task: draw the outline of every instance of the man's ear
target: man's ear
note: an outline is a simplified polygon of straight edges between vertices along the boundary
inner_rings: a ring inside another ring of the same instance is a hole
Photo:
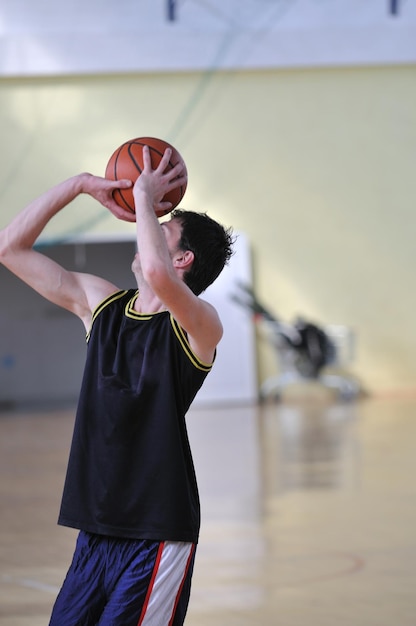
[[[189,269],[192,264],[194,260],[194,253],[189,250],[184,251],[180,251],[175,259],[174,257],[173,263],[176,268],[185,270]]]

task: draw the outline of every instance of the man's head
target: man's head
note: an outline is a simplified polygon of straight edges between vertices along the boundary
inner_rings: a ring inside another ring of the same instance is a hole
[[[171,219],[180,221],[182,229],[178,248],[183,251],[190,250],[193,254],[194,258],[190,269],[185,272],[183,279],[190,289],[197,295],[203,292],[216,279],[230,259],[233,253],[234,238],[231,229],[227,229],[204,213],[176,209],[171,214]]]

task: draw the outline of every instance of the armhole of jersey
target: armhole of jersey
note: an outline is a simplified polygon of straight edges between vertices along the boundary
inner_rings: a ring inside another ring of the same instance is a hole
[[[205,363],[197,357],[197,356],[192,350],[185,332],[182,328],[170,314],[170,319],[172,327],[177,338],[183,350],[193,365],[198,369],[204,372],[210,372],[212,368],[213,364],[215,360],[216,352],[215,352],[213,360],[211,364]]]
[[[97,306],[94,310],[92,316],[91,325],[89,330],[86,335],[86,342],[88,343],[91,333],[92,328],[95,320],[102,310],[108,305],[112,302],[124,296],[127,292],[127,290],[122,290],[112,294],[106,298],[100,303]]]

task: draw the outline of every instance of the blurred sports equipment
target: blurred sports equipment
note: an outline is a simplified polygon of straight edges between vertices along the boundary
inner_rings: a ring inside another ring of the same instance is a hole
[[[291,385],[311,381],[315,381],[326,387],[334,390],[342,400],[351,400],[357,397],[362,390],[358,381],[343,368],[351,358],[350,354],[346,359],[338,331],[341,327],[329,326],[324,329],[299,317],[291,324],[285,323],[280,320],[260,303],[252,288],[243,284],[238,284],[239,292],[231,296],[233,301],[251,311],[255,324],[261,324],[266,332],[266,336],[275,350],[278,360],[279,373],[263,382],[260,391],[260,396],[263,400],[269,396],[279,398],[284,389]]]

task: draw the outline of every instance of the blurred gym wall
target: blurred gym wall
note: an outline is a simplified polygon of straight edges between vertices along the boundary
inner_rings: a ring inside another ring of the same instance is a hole
[[[252,246],[255,285],[260,298],[286,322],[299,314],[321,324],[338,323],[353,327],[357,338],[357,351],[353,369],[371,391],[414,389],[416,377],[416,337],[414,330],[416,252],[414,247],[416,181],[415,172],[416,122],[416,66],[396,67],[218,73],[211,78],[203,99],[198,103],[186,131],[175,138],[175,123],[201,76],[197,73],[23,79],[0,80],[0,129],[2,140],[0,155],[0,225],[5,225],[30,199],[57,182],[82,170],[103,174],[108,157],[116,146],[132,136],[153,135],[173,140],[188,163],[189,187],[182,207],[201,210],[247,234]],[[56,219],[46,235],[54,241],[87,232],[123,230],[130,227],[116,221],[83,197]],[[273,350],[260,338],[260,380],[275,369]]]

